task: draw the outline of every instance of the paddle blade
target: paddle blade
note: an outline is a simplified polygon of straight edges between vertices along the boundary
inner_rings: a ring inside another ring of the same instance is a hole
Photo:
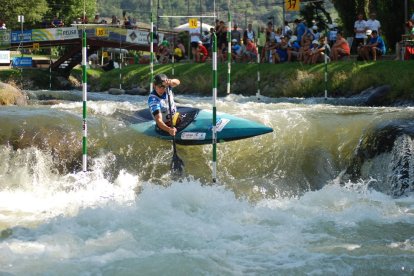
[[[183,173],[184,166],[184,162],[181,160],[177,154],[174,154],[172,159],[171,166],[171,171],[174,176],[181,176]]]

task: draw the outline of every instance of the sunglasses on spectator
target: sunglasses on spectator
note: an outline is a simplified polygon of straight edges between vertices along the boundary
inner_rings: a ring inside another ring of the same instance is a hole
[[[162,84],[161,84],[156,85],[160,88],[166,88],[166,86]]]

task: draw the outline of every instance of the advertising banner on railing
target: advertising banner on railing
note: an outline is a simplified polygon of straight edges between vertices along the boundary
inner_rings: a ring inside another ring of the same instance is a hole
[[[0,63],[5,64],[5,63],[9,64],[10,62],[10,51],[0,51]]]
[[[62,40],[75,39],[79,38],[78,29],[75,27],[66,27],[64,28],[56,28],[40,29],[36,29],[32,30],[32,41],[41,41],[58,40]]]
[[[12,61],[13,66],[20,67],[32,67],[32,57],[14,57]]]
[[[10,35],[10,31],[4,30],[0,30],[0,48],[8,48],[10,45],[11,38]]]
[[[126,41],[127,42],[139,44],[144,45],[148,45],[150,40],[148,35],[149,33],[148,31],[132,30],[127,30]],[[162,41],[164,37],[164,34],[162,33],[158,33],[159,39],[159,41]]]
[[[24,30],[23,32],[21,31],[12,31],[11,34],[11,43],[29,42],[32,40],[32,30]]]

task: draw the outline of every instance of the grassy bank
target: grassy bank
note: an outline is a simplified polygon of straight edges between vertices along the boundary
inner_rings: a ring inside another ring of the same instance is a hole
[[[304,97],[323,96],[325,87],[324,75],[325,69],[324,64],[312,65],[303,65],[299,63],[292,63],[288,64],[239,64],[232,64],[232,93],[247,95],[254,95],[257,90],[257,70],[260,70],[261,77],[260,88],[263,95],[271,97]],[[397,99],[414,100],[414,87],[411,79],[414,66],[414,62],[389,61],[363,62],[345,61],[328,64],[328,94],[333,97],[350,96],[370,87],[374,87],[386,84],[390,85],[392,92],[389,100],[393,101]],[[176,88],[176,93],[194,93],[205,95],[211,95],[212,79],[211,64],[192,64],[187,63],[174,65],[175,76],[180,79],[182,84]],[[138,87],[149,88],[149,65],[132,65],[122,69],[122,88],[127,89]],[[91,91],[105,91],[111,88],[119,88],[119,68],[105,73],[99,69],[89,69],[88,74],[88,82],[91,86]],[[48,71],[34,70],[23,70],[23,79],[30,79],[35,87],[48,89]],[[218,64],[219,83],[218,92],[221,96],[226,94],[227,72],[227,64]],[[4,82],[13,82],[17,83],[22,79],[20,73],[13,70],[2,70],[0,74],[0,80]],[[156,74],[162,72],[171,76],[172,64],[166,65],[155,65],[154,70]],[[73,70],[72,75],[80,81],[81,77],[80,67]]]

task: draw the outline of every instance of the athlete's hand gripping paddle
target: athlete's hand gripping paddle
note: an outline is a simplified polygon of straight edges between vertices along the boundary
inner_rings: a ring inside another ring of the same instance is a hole
[[[173,137],[173,155],[171,165],[171,169],[172,175],[177,177],[182,175],[184,166],[183,162],[177,154],[175,138],[175,134]],[[171,99],[170,101],[171,94],[171,90],[169,86],[168,85],[167,92],[167,93],[170,117],[171,121],[171,127],[175,127],[171,109]]]

